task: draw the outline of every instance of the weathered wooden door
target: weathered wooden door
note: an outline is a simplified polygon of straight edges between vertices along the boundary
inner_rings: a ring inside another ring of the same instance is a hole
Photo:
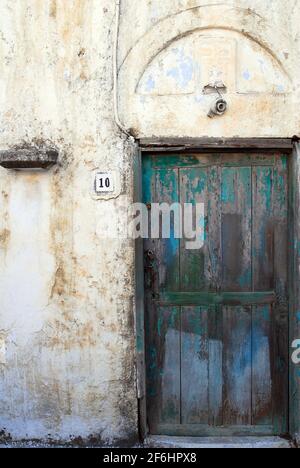
[[[288,157],[280,154],[226,154],[148,155],[143,159],[143,197],[149,208],[151,203],[205,203],[205,245],[199,250],[186,250],[186,240],[175,238],[174,231],[170,239],[145,240],[146,345],[148,423],[152,434],[205,436],[212,435],[258,435],[285,434],[288,430],[288,238]]]

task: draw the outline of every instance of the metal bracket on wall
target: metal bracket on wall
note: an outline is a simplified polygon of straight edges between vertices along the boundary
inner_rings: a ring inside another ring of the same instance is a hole
[[[20,170],[31,170],[48,169],[57,163],[58,159],[58,151],[54,149],[47,149],[29,148],[24,149],[16,149],[4,150],[0,151],[0,166],[1,166],[7,169]]]
[[[227,88],[225,84],[221,81],[216,81],[218,82],[210,83],[203,88],[203,94],[207,95],[209,94],[213,94],[217,93],[222,99],[222,94],[226,94],[227,92]]]
[[[224,95],[227,91],[227,88],[225,84],[221,81],[220,81],[213,83],[209,83],[208,85],[204,87],[203,92],[205,95],[214,93],[218,95],[218,97],[212,104],[208,114],[208,117],[212,118],[216,116],[220,116],[224,115],[227,110],[228,106],[227,102],[223,97],[222,92]]]

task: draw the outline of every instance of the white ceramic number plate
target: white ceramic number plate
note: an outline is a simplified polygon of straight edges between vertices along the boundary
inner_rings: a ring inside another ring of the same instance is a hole
[[[112,173],[98,173],[96,174],[95,183],[95,190],[97,194],[104,193],[109,193],[114,192],[115,188],[114,187],[114,178]]]

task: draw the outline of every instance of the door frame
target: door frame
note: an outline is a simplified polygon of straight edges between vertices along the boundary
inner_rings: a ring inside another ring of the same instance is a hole
[[[134,202],[142,202],[142,164],[143,155],[148,154],[162,153],[167,155],[171,153],[181,154],[194,153],[256,152],[273,153],[277,151],[281,151],[289,156],[288,173],[289,187],[289,213],[288,218],[289,232],[289,347],[295,339],[300,339],[300,321],[299,317],[300,305],[300,146],[298,137],[291,138],[163,138],[145,138],[137,141],[138,145],[133,164],[134,182]],[[135,247],[135,289],[136,356],[137,376],[137,392],[139,416],[139,431],[141,440],[144,440],[148,433],[147,421],[146,398],[145,330],[144,323],[144,256],[143,239],[137,239]],[[290,366],[289,373],[289,434],[300,445],[300,370],[290,359],[292,349],[288,349]]]

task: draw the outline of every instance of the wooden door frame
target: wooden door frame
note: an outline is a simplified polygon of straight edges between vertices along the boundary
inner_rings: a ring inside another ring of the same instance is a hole
[[[296,137],[291,138],[185,138],[146,138],[138,140],[138,150],[135,155],[133,168],[134,176],[134,202],[142,202],[142,159],[144,154],[154,153],[166,154],[170,153],[183,154],[191,153],[258,152],[271,153],[281,151],[289,156],[289,215],[288,219],[289,229],[289,340],[290,347],[293,340],[300,339],[300,322],[299,318],[300,304],[300,175],[300,151],[296,151],[296,144],[300,140]],[[139,413],[139,426],[140,436],[142,440],[147,436],[146,385],[145,340],[144,313],[144,264],[143,239],[138,239],[136,243],[135,268],[135,285],[136,289],[135,300],[137,371],[137,390]],[[299,370],[290,360],[289,382],[289,429],[291,437],[300,444],[300,377]],[[291,353],[289,348],[289,358]]]

